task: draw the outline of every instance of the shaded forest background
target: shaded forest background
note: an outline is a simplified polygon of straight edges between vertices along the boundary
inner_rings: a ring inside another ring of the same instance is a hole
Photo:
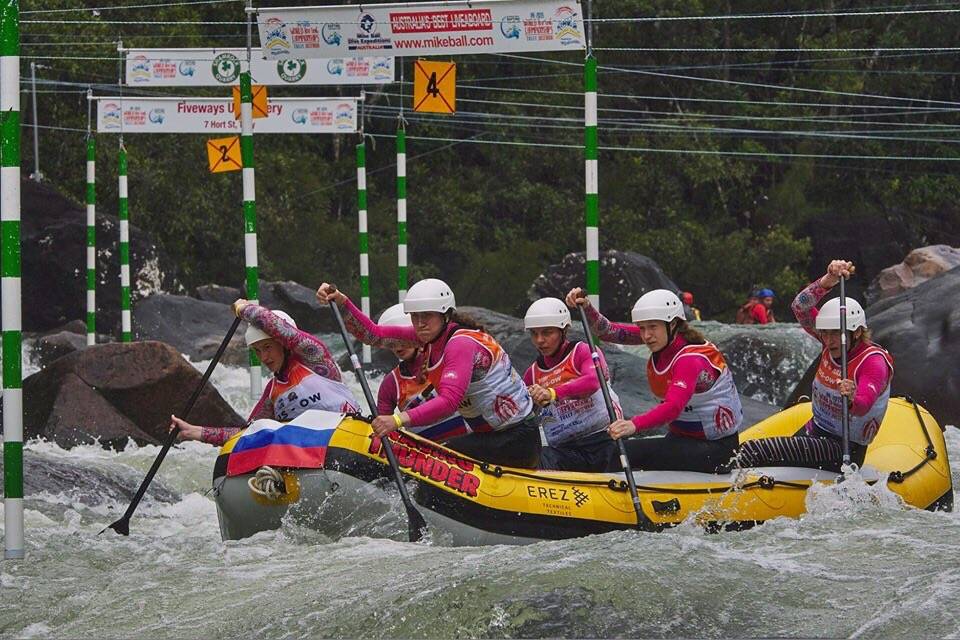
[[[753,285],[771,286],[781,295],[782,310],[796,291],[832,257],[847,257],[861,264],[860,286],[915,247],[935,243],[960,244],[957,116],[960,100],[958,52],[917,49],[956,46],[960,13],[724,20],[668,20],[674,16],[958,8],[959,2],[908,4],[827,1],[785,2],[602,0],[593,4],[596,19],[659,17],[655,22],[595,22],[594,35],[600,67],[600,246],[651,255],[682,288],[693,290],[706,316],[728,318]],[[411,59],[402,59],[405,83],[365,88],[372,303],[380,309],[396,299],[395,133],[401,104],[407,121],[410,282],[433,275],[450,281],[462,302],[513,313],[526,306],[526,289],[547,265],[584,246],[582,51],[524,56],[458,57],[458,112],[454,117],[411,113]],[[185,24],[189,21],[242,21],[242,2],[190,6],[22,16],[22,118],[30,124],[29,62],[39,62],[39,120],[40,130],[41,168],[46,180],[79,203],[83,199],[87,84],[98,95],[118,95],[115,40],[137,47],[244,46],[246,29],[241,24]],[[261,275],[266,280],[292,279],[313,286],[326,278],[357,294],[358,271],[354,148],[359,136],[289,136],[256,137],[257,196]],[[150,232],[179,267],[178,278],[186,288],[212,282],[237,286],[244,280],[240,173],[208,175],[203,136],[127,136],[131,222]],[[98,212],[116,214],[116,136],[99,135],[97,161]],[[270,88],[273,95],[356,95],[359,87]],[[111,5],[103,0],[22,2],[22,11]],[[124,86],[124,95],[229,95],[219,89],[150,91]],[[25,128],[22,150],[24,172],[33,167],[31,130]],[[684,51],[614,51],[623,48],[688,48]],[[82,20],[82,24],[34,23],[30,20]],[[305,4],[285,0],[256,6]]]

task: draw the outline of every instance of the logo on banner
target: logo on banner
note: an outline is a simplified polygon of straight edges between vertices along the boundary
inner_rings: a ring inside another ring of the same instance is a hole
[[[501,20],[500,25],[501,32],[504,37],[508,39],[520,39],[522,21],[519,16],[506,16]]]
[[[215,57],[212,64],[212,71],[216,81],[226,84],[236,81],[240,72],[240,61],[233,53],[224,53]]]
[[[358,57],[346,60],[346,76],[352,78],[357,77],[362,78],[366,78],[370,76],[370,59]]]
[[[144,126],[147,122],[147,112],[139,106],[133,106],[124,111],[123,116],[124,125],[131,126]]]
[[[321,36],[323,40],[327,45],[338,46],[341,44],[341,34],[340,36],[341,25],[337,23],[324,23],[321,29]]]
[[[323,106],[319,106],[310,111],[309,117],[310,125],[316,127],[320,127],[324,128],[332,126],[333,120],[333,114],[330,110]]]
[[[165,109],[161,108],[155,108],[150,111],[148,115],[149,122],[155,124],[162,124],[165,119]]]
[[[578,14],[575,9],[568,7],[559,7],[554,16],[555,38],[565,45],[572,44],[579,44],[583,38],[578,27]]]
[[[264,48],[273,56],[280,56],[284,55],[290,50],[291,46],[290,41],[286,33],[286,26],[282,21],[277,18],[269,18],[266,23]]]
[[[372,72],[375,79],[381,81],[388,81],[393,79],[393,72],[391,64],[392,59],[388,58],[376,58],[372,67]]]
[[[121,125],[121,115],[120,106],[115,103],[105,103],[103,106],[103,125],[105,129],[119,129]]]
[[[152,77],[155,79],[167,79],[167,80],[175,78],[177,71],[177,67],[176,63],[168,59],[164,59],[160,60],[155,60],[152,66]]]
[[[550,41],[554,39],[554,22],[541,11],[536,12],[531,12],[527,18],[523,19],[523,29],[528,42]]]
[[[196,62],[193,60],[184,60],[179,63],[178,71],[181,76],[188,77],[194,77],[196,70]]]
[[[293,110],[291,114],[291,118],[294,123],[300,125],[307,124],[309,111],[301,108]]]
[[[350,50],[375,50],[392,49],[391,39],[383,37],[379,30],[376,29],[377,23],[374,17],[370,13],[365,13],[360,18],[358,24],[359,30],[354,32],[356,37],[348,39],[347,43]]]
[[[307,68],[307,64],[305,60],[297,59],[289,59],[284,61],[278,61],[277,66],[277,72],[282,80],[289,83],[295,83],[299,81],[305,76]]]
[[[321,39],[320,30],[313,22],[301,21],[290,27],[289,31],[292,43],[293,49],[315,49],[319,48]]]
[[[338,76],[343,74],[344,67],[342,59],[330,59],[327,64],[327,71],[332,75]]]
[[[337,105],[335,115],[335,125],[337,129],[344,130],[353,130],[354,126],[354,107],[352,103],[342,103]]]
[[[151,65],[148,59],[142,55],[138,55],[133,60],[133,64],[130,70],[130,81],[134,83],[143,82],[148,82],[151,78]]]

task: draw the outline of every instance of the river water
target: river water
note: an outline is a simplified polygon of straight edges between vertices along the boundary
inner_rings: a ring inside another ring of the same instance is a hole
[[[776,520],[746,532],[710,535],[690,524],[659,534],[625,532],[519,547],[450,548],[440,544],[404,542],[405,522],[399,506],[376,527],[378,538],[355,530],[340,539],[327,538],[293,524],[237,542],[221,542],[214,503],[208,492],[216,449],[194,442],[172,450],[131,524],[130,537],[97,533],[121,514],[159,448],[132,446],[118,453],[86,445],[67,451],[48,443],[32,442],[26,447],[26,561],[0,563],[0,637],[275,638],[328,637],[859,637],[878,638],[955,637],[960,635],[960,562],[957,556],[960,515],[904,509],[887,490],[849,482],[842,489],[824,488],[808,497],[809,514],[799,520]],[[220,367],[213,382],[240,412],[249,407],[244,369]],[[960,432],[951,426],[946,433],[950,456],[960,456]]]

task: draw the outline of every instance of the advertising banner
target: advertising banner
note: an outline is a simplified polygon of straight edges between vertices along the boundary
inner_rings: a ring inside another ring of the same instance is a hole
[[[394,4],[363,4],[351,6],[271,8],[259,9],[258,24],[262,51],[267,58],[277,60],[323,58],[342,56],[433,56],[442,55],[581,50],[586,46],[579,0],[483,0],[466,2],[429,2]]]
[[[239,85],[240,62],[246,60],[246,50],[241,48],[215,49],[125,49],[125,83],[132,86],[216,86]],[[348,85],[393,83],[395,78],[393,57],[342,57],[335,55],[328,59],[308,60],[291,58],[266,60],[258,47],[252,50],[251,73],[254,83],[275,86],[304,85]]]
[[[98,97],[97,102],[97,133],[142,133],[240,133],[240,120],[235,118],[231,98],[140,98]],[[268,117],[254,120],[254,133],[259,134],[305,134],[350,133],[357,131],[357,98],[269,98],[268,103]]]

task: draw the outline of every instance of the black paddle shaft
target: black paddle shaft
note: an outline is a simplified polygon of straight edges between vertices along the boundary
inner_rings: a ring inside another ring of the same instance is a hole
[[[180,429],[174,429],[169,434],[167,439],[137,491],[126,511],[122,517],[100,532],[103,533],[108,527],[124,535],[129,535],[129,521],[161,465],[167,453],[176,440]],[[221,358],[238,327],[241,319],[236,317],[206,370],[201,380],[188,401],[180,417],[185,420],[200,396],[213,371]]]
[[[404,483],[400,468],[388,436],[381,436],[380,440],[393,473],[395,482],[397,486],[408,515],[409,535],[410,542],[416,542],[422,539],[427,526],[423,517],[415,507]],[[355,374],[361,386],[372,415],[377,416],[377,406],[369,386],[362,366],[352,346],[339,307],[332,299],[329,303],[335,317]]]
[[[841,347],[841,380],[846,380],[848,373],[848,341],[846,315],[846,307],[847,303],[844,277],[841,273],[839,284],[839,311]],[[842,462],[843,468],[849,467],[851,458],[850,453],[849,430],[849,407],[846,397],[841,397],[842,412],[841,417],[842,425],[842,441],[843,455]]]
[[[591,353],[594,367],[605,402],[610,422],[617,420],[617,416],[602,368],[599,354],[597,350],[583,305],[578,305],[579,314]],[[618,446],[620,461],[626,478],[637,519],[637,527],[641,528],[641,523],[647,519],[643,514],[633,474],[622,438],[616,440]]]

